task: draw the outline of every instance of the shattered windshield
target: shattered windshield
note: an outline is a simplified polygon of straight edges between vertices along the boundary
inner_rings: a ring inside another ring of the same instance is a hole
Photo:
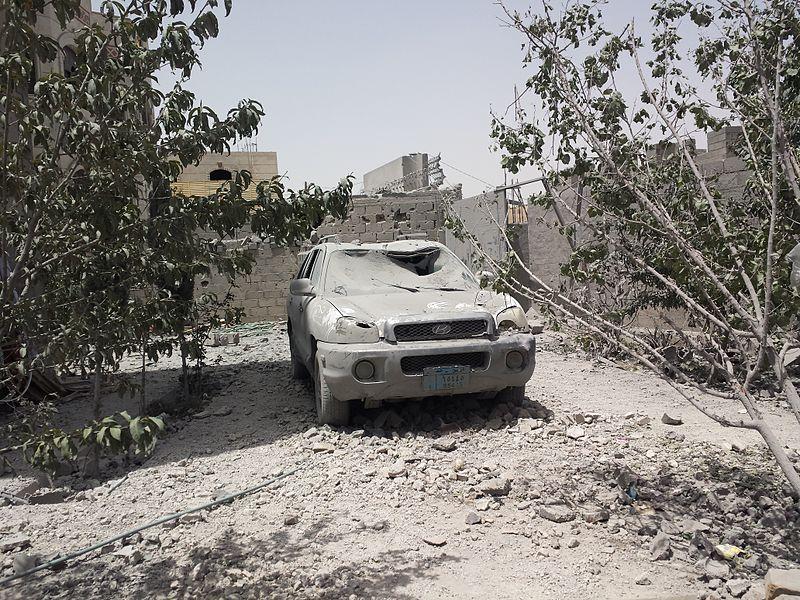
[[[345,295],[367,294],[379,292],[402,292],[415,293],[425,290],[458,291],[480,289],[477,280],[453,254],[439,247],[434,246],[411,251],[396,251],[380,249],[351,248],[334,251],[330,258],[325,281],[325,291]]]

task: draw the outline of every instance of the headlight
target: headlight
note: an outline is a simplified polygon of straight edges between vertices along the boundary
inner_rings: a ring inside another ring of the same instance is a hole
[[[363,321],[351,316],[342,316],[337,319],[334,329],[334,339],[330,340],[335,343],[350,343],[373,342],[378,342],[380,338],[379,332],[376,324]]]
[[[529,331],[529,326],[524,312],[521,307],[515,306],[500,311],[496,317],[497,328],[499,332],[518,330],[521,331]]]

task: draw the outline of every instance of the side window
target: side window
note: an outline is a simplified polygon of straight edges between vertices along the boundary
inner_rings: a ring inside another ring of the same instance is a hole
[[[316,285],[319,283],[322,267],[324,263],[324,256],[322,251],[318,251],[318,256],[315,261],[311,269],[310,275],[309,277],[314,285]]]
[[[314,250],[309,256],[308,260],[304,264],[301,270],[299,278],[309,278],[312,271],[314,267],[320,252],[319,250]]]
[[[311,257],[311,253],[307,253],[303,258],[301,265],[295,278],[296,279],[298,279],[302,278],[304,272],[309,261]]]

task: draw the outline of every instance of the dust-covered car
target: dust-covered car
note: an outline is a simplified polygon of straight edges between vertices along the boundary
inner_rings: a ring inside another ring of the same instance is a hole
[[[371,407],[392,400],[475,393],[506,393],[520,399],[535,366],[535,340],[522,308],[513,297],[482,288],[476,276],[444,245],[431,241],[410,240],[379,244],[321,243],[305,254],[298,275],[291,283],[287,305],[289,338],[294,376],[313,378],[318,418],[321,423],[344,424],[349,420],[351,402],[360,401]]]

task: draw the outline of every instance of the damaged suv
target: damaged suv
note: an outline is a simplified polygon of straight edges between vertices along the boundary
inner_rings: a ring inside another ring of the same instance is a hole
[[[305,254],[297,277],[291,281],[287,309],[291,358],[294,377],[313,377],[318,420],[322,423],[347,424],[353,401],[373,407],[392,400],[475,393],[493,395],[501,391],[521,400],[526,382],[531,378],[535,364],[535,340],[521,306],[511,296],[483,289],[475,275],[444,245],[430,241],[408,240],[381,244],[321,243]]]

